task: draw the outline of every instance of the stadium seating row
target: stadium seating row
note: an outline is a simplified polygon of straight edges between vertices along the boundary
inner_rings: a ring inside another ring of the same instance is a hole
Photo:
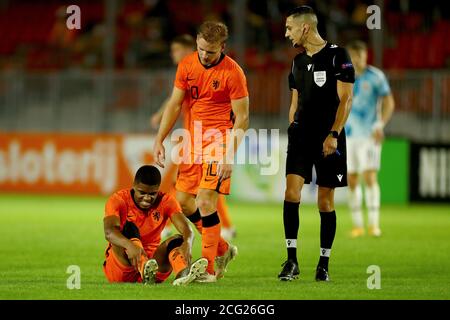
[[[0,11],[0,30],[9,30],[3,34],[0,43],[0,56],[11,56],[24,50],[26,57],[26,68],[31,69],[57,69],[62,66],[53,54],[56,48],[50,46],[50,36],[57,20],[56,13],[61,7],[61,2],[55,1],[33,1],[13,4]],[[386,22],[389,30],[403,30],[399,33],[390,32],[395,41],[389,41],[393,46],[384,48],[383,67],[387,69],[437,69],[446,66],[450,52],[450,42],[445,40],[450,31],[450,22],[443,20],[436,23],[431,30],[425,31],[423,17],[417,13],[404,14],[390,13],[386,17]],[[120,11],[117,28],[118,34],[116,46],[116,58],[119,66],[123,66],[124,56],[131,42],[132,33],[124,21],[128,15],[144,10],[142,1],[125,1]],[[273,53],[260,54],[253,48],[249,47],[246,52],[246,63],[250,68],[263,69],[270,65],[275,67],[286,68],[286,62],[276,60]],[[190,1],[168,1],[168,8],[172,14],[172,18],[181,21],[185,19],[201,22],[205,13],[195,10],[190,10]],[[83,24],[92,26],[101,22],[104,16],[103,2],[78,1],[78,3],[82,9]],[[187,30],[174,28],[176,32],[186,32]],[[183,26],[183,23],[177,23],[174,27]],[[211,8],[215,10],[225,10],[222,8]],[[189,11],[189,15],[183,14]]]

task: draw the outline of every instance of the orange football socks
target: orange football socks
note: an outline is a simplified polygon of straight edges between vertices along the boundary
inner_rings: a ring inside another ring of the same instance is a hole
[[[219,245],[220,235],[220,221],[216,211],[210,215],[202,217],[202,256],[208,260],[207,272],[214,275],[215,274],[214,267],[214,262],[217,255]]]
[[[195,226],[198,231],[202,236],[203,234],[203,227],[201,216],[198,208],[197,211],[193,214],[187,217]],[[228,245],[227,241],[223,239],[220,235],[220,230],[219,232],[219,240],[217,252],[217,256],[223,256],[226,252],[228,249]]]
[[[169,260],[172,267],[173,271],[176,275],[181,271],[188,267],[188,265],[186,259],[179,249],[178,247],[173,249],[172,249],[169,254]]]

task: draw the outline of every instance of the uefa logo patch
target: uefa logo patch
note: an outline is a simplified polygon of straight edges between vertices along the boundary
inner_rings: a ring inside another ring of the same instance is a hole
[[[326,71],[316,71],[313,73],[314,77],[314,82],[320,87],[322,87],[326,82]]]

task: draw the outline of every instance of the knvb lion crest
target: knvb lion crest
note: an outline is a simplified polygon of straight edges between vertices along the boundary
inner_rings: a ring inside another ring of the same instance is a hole
[[[217,90],[218,89],[220,85],[220,81],[218,80],[213,80],[212,85],[212,87],[215,89],[213,90]]]
[[[159,211],[154,211],[152,215],[154,220],[159,221],[160,217],[160,215]]]

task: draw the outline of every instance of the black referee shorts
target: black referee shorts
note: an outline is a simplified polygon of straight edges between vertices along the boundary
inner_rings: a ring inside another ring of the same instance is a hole
[[[286,175],[291,174],[299,175],[305,179],[305,183],[308,184],[312,181],[312,168],[315,167],[317,177],[316,184],[323,187],[334,188],[347,186],[346,140],[344,129],[338,137],[338,143],[337,152],[326,157],[323,156],[323,141],[317,133],[310,133],[300,128],[296,122],[293,122],[288,129],[288,145],[286,165]]]

